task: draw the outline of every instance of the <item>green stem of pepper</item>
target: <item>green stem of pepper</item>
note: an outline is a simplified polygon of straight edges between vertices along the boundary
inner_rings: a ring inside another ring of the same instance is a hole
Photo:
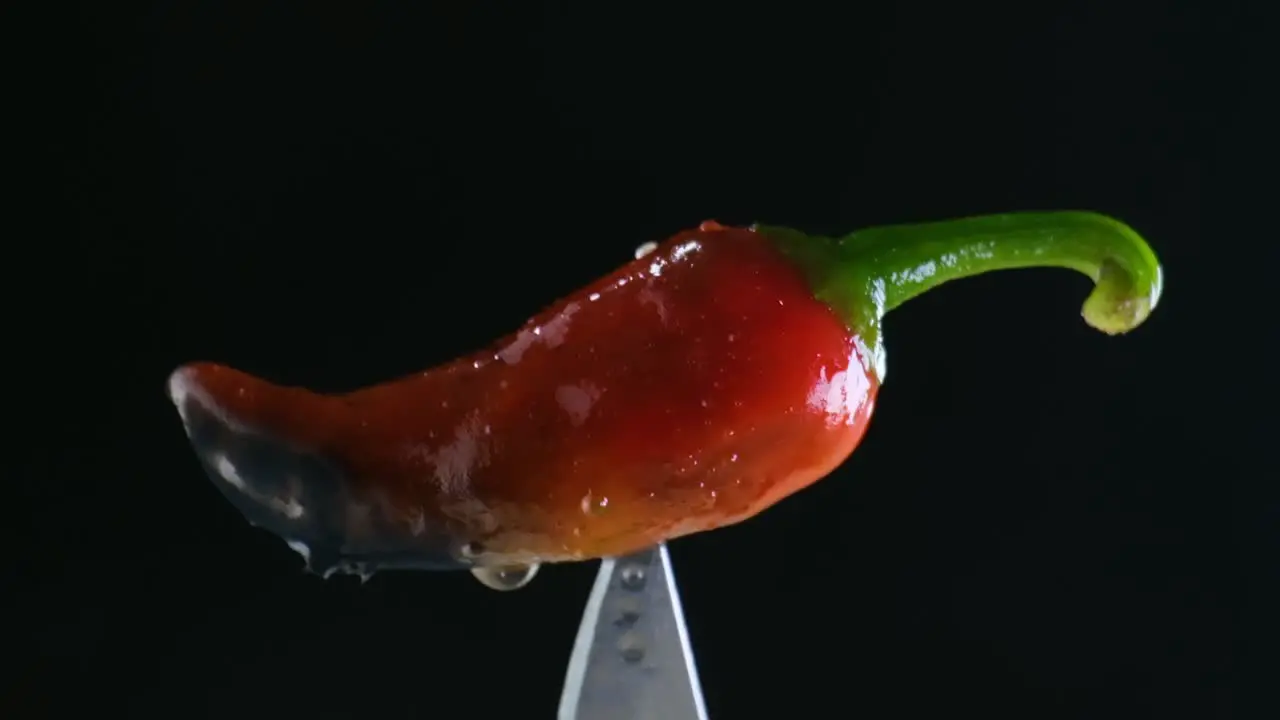
[[[879,227],[861,230],[841,238],[810,236],[786,228],[757,226],[756,230],[765,234],[806,273],[818,298],[828,303],[862,337],[883,380],[884,369],[879,329],[884,315],[914,297],[948,281],[996,270],[1032,267],[1058,267],[1076,270],[1094,279],[1095,286],[1083,305],[1082,316],[1089,325],[1111,335],[1128,332],[1142,323],[1158,303],[1162,286],[1162,271],[1153,250],[1133,229],[1114,219],[1092,212],[1060,212],[1004,214],[930,223]]]

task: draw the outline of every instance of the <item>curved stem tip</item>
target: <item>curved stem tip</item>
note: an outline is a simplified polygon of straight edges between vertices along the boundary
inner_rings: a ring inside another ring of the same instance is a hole
[[[1137,232],[1117,220],[1093,212],[1063,211],[1057,212],[1003,214],[929,223],[880,227],[861,230],[841,238],[811,237],[790,229],[757,226],[806,272],[818,297],[832,306],[875,352],[879,352],[879,324],[884,315],[914,297],[948,281],[997,270],[1032,267],[1063,267],[1088,275],[1096,284],[1083,306],[1082,316],[1090,326],[1112,335],[1128,332],[1142,323],[1158,303],[1162,289],[1162,272],[1154,252]]]

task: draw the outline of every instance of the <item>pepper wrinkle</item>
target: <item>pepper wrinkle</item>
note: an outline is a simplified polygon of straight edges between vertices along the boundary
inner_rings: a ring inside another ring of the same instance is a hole
[[[276,384],[212,362],[187,364],[172,374],[168,389],[194,449],[216,487],[255,525],[281,536],[317,574],[369,574],[382,568],[471,569],[488,586],[511,590],[528,582],[542,563],[625,555],[668,540],[745,521],[831,473],[863,439],[885,374],[882,319],[912,297],[951,280],[1000,269],[1049,265],[1077,270],[1096,282],[1081,311],[1088,324],[1108,334],[1126,333],[1144,322],[1159,301],[1164,278],[1152,249],[1127,225],[1093,212],[1020,213],[862,230],[836,239],[773,226],[729,227],[712,220],[636,251],[635,259],[543,311],[490,347],[419,373],[336,396]]]

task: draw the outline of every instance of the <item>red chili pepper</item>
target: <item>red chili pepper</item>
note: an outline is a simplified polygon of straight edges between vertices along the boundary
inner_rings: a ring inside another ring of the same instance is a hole
[[[1007,267],[1058,266],[1082,271],[1097,282],[1082,311],[1087,323],[1112,335],[1133,329],[1156,307],[1161,285],[1160,267],[1146,242],[1125,225],[1094,213],[1010,214],[1006,215],[866,230],[836,240],[776,227],[729,228],[710,221],[674,237],[611,274],[559,302],[489,349],[409,377],[340,396],[279,386],[217,364],[189,364],[172,374],[168,387],[197,453],[218,486],[251,522],[286,538],[316,572],[370,573],[382,567],[470,568],[489,585],[512,587],[526,583],[539,564],[623,554],[666,540],[743,521],[828,474],[845,460],[863,436],[884,374],[880,319],[903,302],[947,280]]]

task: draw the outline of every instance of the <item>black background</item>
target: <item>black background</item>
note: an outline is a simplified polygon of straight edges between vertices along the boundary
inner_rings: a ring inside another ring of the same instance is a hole
[[[551,301],[630,258],[634,247],[712,217],[726,223],[772,222],[819,232],[1010,210],[1084,208],[1119,216],[1145,234],[1165,262],[1165,300],[1146,326],[1120,339],[1093,333],[1077,316],[1089,281],[1063,270],[1008,272],[947,286],[896,311],[886,324],[890,373],[866,441],[838,473],[745,524],[672,544],[712,718],[933,717],[940,712],[1016,718],[1275,718],[1245,687],[1274,673],[1276,652],[1242,613],[1275,586],[1277,511],[1256,446],[1275,423],[1247,418],[1275,389],[1259,346],[1271,287],[1251,280],[1274,259],[1275,226],[1245,219],[1274,193],[1264,108],[1275,88],[1263,12],[1237,3],[1023,3],[984,9],[969,3],[744,4],[718,13],[633,4],[234,2],[91,4],[64,18],[23,65],[35,113],[39,165],[34,224],[14,223],[6,263],[14,372],[8,394],[19,460],[6,516],[21,534],[5,586],[17,669],[6,676],[8,717],[82,716],[87,710],[136,717],[551,717],[595,563],[550,567],[520,593],[493,593],[463,574],[383,573],[369,582],[309,577],[284,543],[249,527],[202,476],[163,388],[168,371],[187,360],[215,359],[278,381],[341,391],[418,370],[488,343]]]

